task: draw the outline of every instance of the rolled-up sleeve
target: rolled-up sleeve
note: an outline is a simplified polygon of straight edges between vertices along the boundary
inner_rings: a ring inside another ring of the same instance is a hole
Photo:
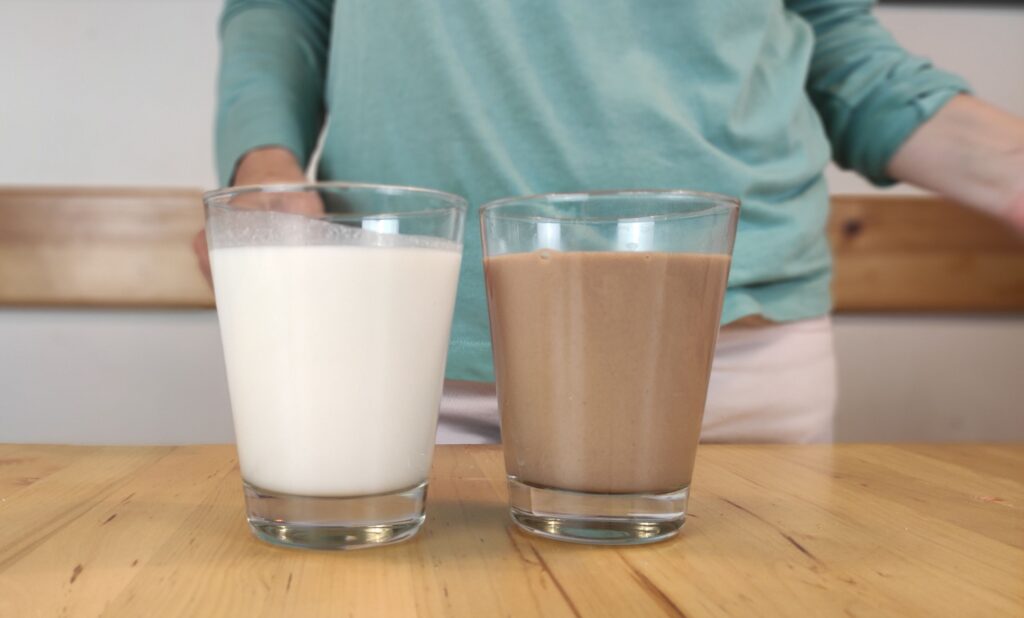
[[[227,0],[220,22],[221,60],[217,90],[218,98],[215,139],[218,174],[222,185],[230,184],[238,161],[247,151],[262,146],[280,146],[291,150],[304,167],[315,147],[324,116],[324,84],[330,35],[333,0]]]
[[[816,37],[807,84],[808,92],[823,121],[832,146],[836,162],[843,167],[856,170],[878,185],[892,184],[886,168],[892,156],[919,126],[932,116],[956,94],[968,91],[968,84],[959,77],[933,67],[928,60],[912,55],[902,48],[872,15],[873,0],[787,0],[786,5],[810,25]]]

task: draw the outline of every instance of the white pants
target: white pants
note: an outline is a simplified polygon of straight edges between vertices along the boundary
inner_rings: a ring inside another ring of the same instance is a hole
[[[830,317],[788,323],[724,327],[719,336],[712,368],[702,433],[703,442],[766,442],[799,443],[831,441],[836,397],[836,374]],[[437,438],[438,443],[495,443],[500,441],[497,405],[493,384],[449,381],[445,385]]]
[[[702,442],[768,442],[791,443],[827,442],[832,440],[837,387],[831,320],[827,316],[821,318],[771,325],[724,327],[720,333],[714,358],[701,436]]]

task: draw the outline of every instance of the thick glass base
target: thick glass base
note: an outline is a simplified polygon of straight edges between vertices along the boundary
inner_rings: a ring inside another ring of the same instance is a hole
[[[258,538],[274,544],[291,547],[327,550],[346,550],[390,544],[410,538],[419,530],[424,520],[424,508],[427,486],[426,482],[409,489],[393,493],[354,497],[315,497],[291,495],[263,490],[245,482],[244,486],[248,521],[251,529]]]
[[[628,545],[651,543],[667,539],[676,535],[685,521],[688,493],[688,486],[673,492],[660,494],[602,494],[578,492],[527,485],[510,476],[508,480],[511,518],[518,526],[526,531],[546,538],[587,544]]]

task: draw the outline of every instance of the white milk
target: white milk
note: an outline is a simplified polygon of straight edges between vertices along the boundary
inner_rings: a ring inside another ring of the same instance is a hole
[[[430,248],[327,246],[268,246],[217,248],[210,252],[242,477],[261,489],[306,496],[346,496],[376,494],[410,488],[426,480],[430,466],[461,256],[458,251]]]

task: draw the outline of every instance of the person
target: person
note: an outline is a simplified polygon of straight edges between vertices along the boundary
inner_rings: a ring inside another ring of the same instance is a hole
[[[1024,121],[971,96],[966,82],[905,51],[874,19],[871,0],[731,0],[711,3],[662,0],[525,0],[514,2],[401,2],[397,0],[227,0],[221,22],[222,51],[216,131],[217,162],[222,183],[238,185],[306,181],[306,167],[323,134],[317,178],[428,187],[462,195],[474,206],[505,196],[567,191],[642,188],[681,188],[737,195],[743,202],[702,437],[714,441],[823,441],[831,438],[836,390],[830,314],[830,253],[824,230],[829,201],[824,171],[830,158],[881,186],[906,181],[1003,218],[1024,230]],[[443,406],[440,441],[497,440],[497,414],[487,385],[493,378],[478,229],[471,211],[446,374],[465,395]],[[195,248],[205,261],[205,240],[199,236]]]

